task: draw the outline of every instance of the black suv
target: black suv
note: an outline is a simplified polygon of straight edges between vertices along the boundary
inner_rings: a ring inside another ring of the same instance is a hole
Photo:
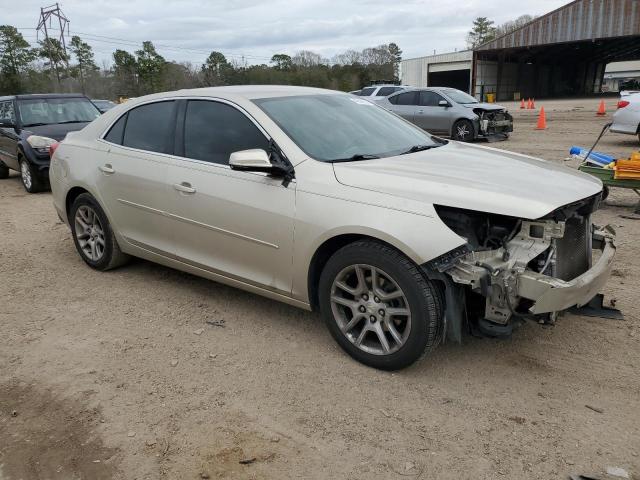
[[[49,147],[53,144],[62,140],[68,132],[80,130],[88,123],[100,116],[100,112],[88,98],[79,94],[32,94],[0,97],[0,179],[8,177],[10,168],[20,172],[24,187],[30,194],[48,188],[48,172],[50,160]]]

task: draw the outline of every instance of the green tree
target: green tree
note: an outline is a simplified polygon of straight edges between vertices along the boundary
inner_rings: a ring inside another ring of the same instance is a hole
[[[77,65],[70,71],[75,78],[79,77],[81,84],[82,92],[85,93],[85,79],[88,74],[94,73],[99,70],[97,65],[95,64],[94,55],[91,46],[85,42],[78,36],[73,36],[71,40],[70,49],[73,54],[76,57]]]
[[[23,91],[24,87],[23,75],[25,76],[29,66],[37,57],[37,50],[32,48],[22,35],[15,27],[3,24],[0,28],[0,71],[1,75],[0,84],[0,89],[8,93],[19,93]]]
[[[388,48],[390,55],[391,53],[392,58],[394,77],[397,80],[399,80],[399,69],[402,58],[402,51],[397,44],[392,42],[388,44]]]
[[[58,85],[59,87],[61,80],[61,68],[68,66],[69,56],[59,40],[52,38],[47,38],[39,42],[40,46],[39,54],[41,58],[49,61],[44,64],[51,72],[55,73]]]
[[[145,41],[141,50],[136,51],[137,70],[139,81],[142,83],[145,93],[156,92],[161,84],[163,75],[165,71],[166,60],[162,56],[158,54],[152,42],[150,41]]]
[[[497,30],[494,26],[494,22],[485,17],[478,17],[473,22],[472,28],[467,37],[467,42],[470,47],[474,48],[495,38]]]
[[[113,54],[114,65],[113,69],[116,79],[116,95],[121,96],[133,96],[130,94],[138,95],[137,68],[137,62],[135,57],[127,51],[117,49]]]
[[[292,59],[289,55],[283,54],[276,54],[271,57],[270,63],[274,65],[274,69],[282,71],[288,71],[292,69],[293,65]]]
[[[220,52],[212,51],[201,68],[204,78],[205,85],[209,86],[224,85],[230,83],[233,68],[224,55]]]

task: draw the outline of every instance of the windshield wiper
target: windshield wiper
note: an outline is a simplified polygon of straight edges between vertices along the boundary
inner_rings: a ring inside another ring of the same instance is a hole
[[[63,124],[80,123],[88,123],[91,121],[89,120],[71,120],[67,121],[57,122],[59,124]]]
[[[401,155],[413,153],[430,149],[438,147],[442,145],[428,145],[422,144],[424,145],[415,145],[413,146],[409,149],[399,154]]]
[[[369,154],[356,154],[352,156],[347,158],[342,158],[330,160],[327,162],[332,163],[336,163],[356,161],[375,159],[381,158],[377,155]]]
[[[24,124],[23,127],[28,127],[39,126],[50,125],[47,123],[31,123],[29,124]]]

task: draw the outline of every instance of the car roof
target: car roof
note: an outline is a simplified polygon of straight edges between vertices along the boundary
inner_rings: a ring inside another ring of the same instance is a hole
[[[4,96],[0,97],[0,101],[4,100],[21,99],[51,98],[86,98],[86,96],[82,94],[76,93],[52,93],[50,94],[20,94],[16,95]]]
[[[131,107],[153,101],[179,97],[200,97],[219,98],[234,101],[249,101],[257,99],[292,96],[315,95],[350,95],[345,92],[318,88],[283,85],[244,85],[240,86],[229,86],[197,88],[157,93],[129,99],[125,104]]]

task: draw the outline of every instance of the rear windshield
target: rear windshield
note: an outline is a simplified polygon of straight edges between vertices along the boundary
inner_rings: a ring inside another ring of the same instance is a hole
[[[39,98],[37,99],[20,99],[18,102],[18,109],[23,127],[42,125],[68,123],[81,123],[90,122],[100,116],[100,111],[87,98]]]

